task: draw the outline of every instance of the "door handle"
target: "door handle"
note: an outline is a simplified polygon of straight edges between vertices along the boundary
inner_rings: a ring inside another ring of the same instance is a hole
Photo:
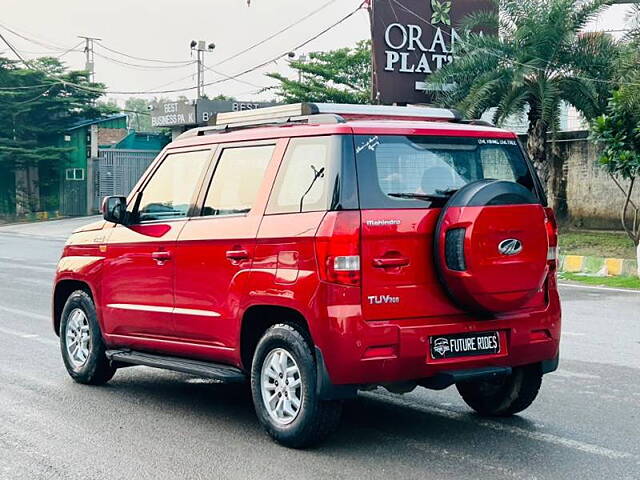
[[[157,252],[153,252],[151,255],[154,261],[155,260],[159,265],[163,265],[167,260],[168,262],[171,258],[171,256],[169,252],[165,251],[161,251]]]
[[[379,268],[389,268],[407,266],[410,262],[409,258],[405,257],[390,257],[388,258],[377,258],[373,259],[372,263],[374,267]]]
[[[238,261],[245,260],[249,258],[249,253],[244,249],[240,249],[236,250],[230,250],[226,252],[226,258],[232,261]]]

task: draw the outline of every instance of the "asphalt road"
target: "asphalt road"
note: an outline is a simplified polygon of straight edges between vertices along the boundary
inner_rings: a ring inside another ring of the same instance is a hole
[[[339,432],[323,445],[313,450],[295,451],[276,446],[262,431],[255,417],[247,387],[219,385],[204,379],[142,367],[121,370],[106,387],[89,387],[76,384],[65,374],[56,337],[50,328],[49,311],[53,273],[64,239],[73,227],[88,222],[84,219],[25,226],[0,228],[0,479],[273,479],[341,478],[356,479],[569,479],[640,479],[640,293],[570,286],[563,287],[564,329],[560,370],[545,377],[540,396],[531,408],[513,419],[487,420],[474,415],[462,402],[453,388],[438,393],[421,389],[400,397],[381,390],[365,393],[347,405]]]

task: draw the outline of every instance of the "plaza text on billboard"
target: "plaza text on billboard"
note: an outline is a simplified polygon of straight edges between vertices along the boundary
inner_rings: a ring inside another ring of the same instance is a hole
[[[413,73],[420,73],[429,74],[439,69],[444,65],[452,61],[456,41],[460,39],[456,30],[452,28],[450,32],[443,32],[442,28],[437,27],[429,43],[425,45],[423,38],[423,31],[421,25],[403,25],[396,22],[388,26],[385,33],[385,63],[384,70],[388,72]]]

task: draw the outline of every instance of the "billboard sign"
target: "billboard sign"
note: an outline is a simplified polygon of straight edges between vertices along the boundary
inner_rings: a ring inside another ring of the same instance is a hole
[[[456,46],[461,40],[460,24],[463,19],[472,12],[481,11],[489,11],[496,8],[493,0],[371,0],[371,21],[374,67],[374,86],[378,102],[383,104],[428,103],[430,99],[429,92],[434,92],[428,81],[428,76],[453,60]]]
[[[186,125],[196,125],[196,106],[189,102],[173,101],[154,103],[150,109],[152,127],[168,127]]]
[[[207,124],[212,120],[214,120],[217,113],[226,112],[232,112],[250,110],[278,105],[277,103],[267,102],[234,101],[199,99],[196,103],[197,120],[199,124]]]

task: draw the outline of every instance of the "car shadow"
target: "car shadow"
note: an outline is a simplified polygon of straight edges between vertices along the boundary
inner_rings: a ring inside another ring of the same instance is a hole
[[[471,412],[467,413],[445,409],[424,399],[405,401],[405,396],[378,391],[361,393],[358,398],[344,402],[341,425],[330,441],[318,447],[317,451],[335,452],[343,449],[351,451],[358,445],[364,450],[382,441],[401,444],[409,441],[437,445],[438,449],[460,450],[466,444],[483,444],[490,436],[496,444],[511,444],[526,437],[526,431],[537,432],[535,424],[526,418],[517,416],[504,419],[485,419]],[[161,409],[166,412],[192,417],[195,421],[226,422],[235,422],[237,426],[261,434],[262,429],[257,421],[248,384],[220,384],[210,380],[177,373],[134,367],[120,370],[112,381],[104,387],[104,393],[121,397],[119,401]],[[519,429],[521,435],[513,435],[513,428]]]
[[[248,384],[220,384],[213,381],[184,374],[141,367],[133,367],[120,370],[109,384],[93,390],[99,405],[104,400],[118,405],[123,414],[151,417],[154,423],[173,426],[176,443],[180,441],[180,433],[236,441],[239,433],[248,449],[256,449],[287,461],[303,461],[337,464],[346,470],[368,469],[376,479],[381,472],[401,466],[409,471],[407,478],[422,478],[425,471],[446,478],[456,478],[531,478],[531,471],[539,472],[538,478],[574,478],[575,471],[589,461],[594,473],[611,467],[606,458],[588,457],[584,451],[570,447],[571,442],[549,433],[554,427],[546,428],[522,415],[508,418],[483,418],[459,404],[447,403],[448,395],[436,398],[432,393],[419,389],[408,395],[391,394],[382,389],[362,393],[355,399],[344,402],[342,421],[337,431],[321,445],[304,451],[285,449],[272,442],[263,430],[256,417]],[[76,384],[79,389],[87,388]]]

